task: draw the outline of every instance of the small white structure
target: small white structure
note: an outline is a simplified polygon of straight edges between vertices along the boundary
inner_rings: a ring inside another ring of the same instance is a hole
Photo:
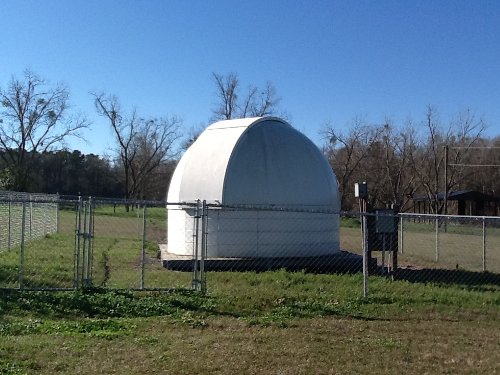
[[[331,168],[320,151],[308,138],[281,119],[269,117],[221,121],[213,124],[204,131],[185,153],[174,172],[168,193],[168,202],[193,202],[199,199],[223,205],[235,206],[278,207],[286,211],[238,210],[211,210],[209,214],[207,257],[292,257],[330,255],[339,252],[339,215],[304,212],[290,212],[285,209],[309,211],[321,210],[338,212],[340,207],[337,182]],[[168,206],[168,252],[179,255],[191,255],[193,251],[193,209],[184,209],[180,206]]]

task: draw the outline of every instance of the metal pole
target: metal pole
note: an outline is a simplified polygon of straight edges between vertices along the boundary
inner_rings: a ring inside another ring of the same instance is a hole
[[[448,213],[448,161],[448,145],[444,146],[444,198],[444,215],[446,216]],[[445,232],[447,232],[447,219],[445,216],[445,221],[444,225],[445,229]]]
[[[192,287],[194,290],[198,290],[198,283],[199,279],[198,270],[199,264],[198,260],[199,252],[199,230],[200,208],[200,200],[197,200],[195,210],[193,225],[193,266],[192,283]]]
[[[11,219],[12,211],[11,206],[12,202],[11,201],[12,198],[10,196],[10,199],[8,203],[8,249],[10,252],[12,244],[11,223],[12,217]]]
[[[93,261],[94,243],[95,223],[95,219],[94,214],[95,216],[94,207],[94,203],[92,200],[90,219],[91,217],[91,225],[89,225],[89,236],[90,264],[90,277],[92,283],[93,277]]]
[[[435,222],[435,261],[438,262],[439,260],[439,219],[436,215]]]
[[[76,208],[76,204],[75,206],[75,223],[74,230],[75,234],[74,245],[74,272],[73,287],[77,289],[78,269],[78,260],[77,262],[78,254],[78,247],[77,243],[78,239],[78,211]]]
[[[144,289],[145,269],[146,247],[146,223],[147,207],[145,203],[144,204],[143,211],[142,242],[141,264],[141,272],[140,289]]]
[[[385,271],[385,259],[386,241],[386,234],[384,233],[382,233],[382,244],[381,265],[382,265],[381,269],[381,273],[383,276],[386,272]]]
[[[207,238],[208,216],[208,212],[206,202],[204,199],[202,207],[202,245],[201,252],[200,269],[201,287],[201,291],[204,295],[206,292],[206,281],[205,266],[205,262],[207,246]]]
[[[75,232],[75,284],[75,288],[79,288],[80,270],[80,248],[81,226],[81,209],[82,199],[79,195],[76,213]]]
[[[90,287],[92,284],[91,269],[92,271],[92,237],[93,215],[93,206],[92,197],[88,197],[88,222],[87,235],[86,233],[87,239],[87,272],[86,270],[87,276],[87,287]]]
[[[368,281],[369,265],[367,239],[367,229],[366,206],[366,202],[361,198],[360,202],[362,213],[361,211],[362,219],[362,244],[363,266],[363,297],[368,297]]]
[[[29,225],[29,238],[31,241],[32,237],[32,233],[33,215],[33,206],[32,197],[30,193],[29,197],[30,203],[30,215],[29,220],[30,218]]]
[[[23,201],[22,206],[22,214],[21,231],[20,254],[19,280],[19,289],[22,290],[24,289],[24,278],[25,256],[25,225],[26,207],[26,203],[27,202]]]
[[[400,254],[403,254],[404,252],[404,223],[403,216],[400,216]]]
[[[485,219],[483,216],[482,221],[482,270],[485,271],[486,271],[486,230]]]
[[[48,220],[48,216],[49,212],[48,211],[50,207],[50,204],[48,203],[42,203],[42,208],[43,206],[42,212],[43,230],[43,234],[41,235],[45,236],[48,232],[49,233],[47,229]]]
[[[87,222],[88,206],[88,202],[84,202],[84,207],[83,230],[83,245],[82,252],[83,250],[82,257],[82,285],[87,288],[88,280],[88,271],[87,267],[88,263],[88,258],[87,243],[88,245],[87,236]]]
[[[58,193],[57,195],[56,202],[56,233],[59,233],[60,218],[59,217],[59,202],[60,198]]]

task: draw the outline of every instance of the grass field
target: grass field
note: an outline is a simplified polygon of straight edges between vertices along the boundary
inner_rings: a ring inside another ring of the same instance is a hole
[[[97,205],[95,211],[92,268],[92,277],[95,286],[127,289],[141,287],[141,276],[143,212],[141,208],[126,212],[123,206]],[[23,269],[20,270],[21,257],[18,246],[9,251],[0,251],[0,287],[10,288],[19,286],[21,273],[24,288],[70,288],[74,286],[75,273],[74,269],[77,256],[75,252],[75,225],[77,218],[73,210],[65,209],[60,211],[58,233],[50,234],[39,240],[27,241],[25,247]],[[447,233],[439,232],[439,257],[436,262],[436,236],[433,224],[407,222],[404,227],[403,248],[404,252],[398,256],[400,266],[421,269],[440,269],[478,272],[482,271],[483,262],[482,231],[478,225],[449,225]],[[166,243],[166,211],[164,207],[150,207],[146,213],[146,236],[147,242],[144,266],[144,287],[152,288],[188,287],[191,282],[189,273],[177,273],[163,269],[158,254],[158,243]],[[358,222],[354,219],[343,219],[340,232],[341,249],[361,254],[361,235]],[[487,228],[486,270],[500,274],[500,228]],[[380,252],[373,254],[378,257],[380,262]]]
[[[98,206],[94,220],[95,230],[93,243],[92,276],[94,286],[125,289],[132,288],[138,289],[141,285],[141,277],[143,210],[137,210],[126,212],[119,208],[115,214],[112,206]],[[24,288],[72,288],[75,281],[75,264],[77,255],[75,255],[75,224],[77,219],[74,211],[62,210],[59,215],[59,233],[49,234],[40,240],[30,241],[25,244],[22,274]],[[188,273],[165,271],[158,256],[158,242],[165,242],[166,230],[165,221],[166,217],[165,208],[149,208],[146,215],[146,253],[144,269],[144,282],[146,288],[163,288],[190,287],[192,276]],[[0,251],[0,288],[15,288],[19,286],[20,263],[20,249],[18,245],[10,251]]]
[[[186,290],[168,293],[104,291],[96,290],[77,292],[30,292],[0,291],[0,373],[5,374],[213,374],[357,374],[361,373],[384,374],[493,374],[500,371],[500,291],[498,285],[483,285],[481,290],[471,287],[430,284],[414,284],[402,281],[392,282],[384,278],[372,277],[370,281],[371,293],[367,300],[360,297],[361,276],[357,275],[318,275],[278,271],[261,273],[216,273],[211,276],[209,296],[204,297]]]
[[[443,226],[439,228],[438,241],[438,257],[436,261],[436,235],[434,223],[413,223],[405,220],[402,246],[398,247],[403,249],[403,253],[398,255],[399,264],[403,266],[411,266],[419,268],[440,269],[457,269],[478,272],[483,270],[483,247],[482,226],[475,223],[457,225],[453,224],[449,225],[445,233]],[[485,264],[488,272],[500,273],[500,228],[489,226],[486,231],[486,243]],[[340,232],[341,248],[361,254],[361,235],[360,228],[353,221],[349,221],[342,226]],[[372,254],[379,258],[380,264],[380,253]]]
[[[207,276],[208,296],[190,292],[191,274],[164,270],[156,256],[158,242],[165,240],[165,210],[159,207],[147,211],[147,261],[145,265],[145,287],[174,287],[171,292],[135,292],[110,288],[139,288],[141,272],[142,211],[114,211],[112,206],[100,206],[96,211],[93,276],[95,289],[63,292],[37,292],[0,289],[0,374],[286,374],[492,374],[500,372],[500,281],[499,275],[457,270],[452,261],[449,265],[458,280],[423,277],[394,281],[373,275],[369,280],[369,298],[362,298],[362,275],[312,274],[301,272],[209,272]],[[72,287],[74,278],[75,212],[63,210],[60,214],[59,233],[26,243],[23,276],[24,287]],[[408,228],[402,261],[424,268],[440,268],[433,258],[433,232],[419,225]],[[465,254],[463,249],[477,249],[477,233],[465,233],[456,230],[441,236],[443,249],[448,246],[465,267],[465,258],[475,259],[476,254]],[[18,288],[20,249],[0,252],[0,288]],[[361,244],[359,228],[355,221],[342,224],[341,233],[342,248],[358,252]],[[495,231],[490,229],[489,245],[497,249]],[[419,248],[427,250],[430,260],[418,253]],[[454,236],[454,242],[447,244],[447,235]],[[489,252],[490,262],[494,261],[495,252]]]

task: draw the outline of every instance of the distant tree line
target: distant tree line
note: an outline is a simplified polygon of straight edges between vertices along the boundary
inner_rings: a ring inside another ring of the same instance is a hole
[[[181,132],[182,120],[175,116],[152,117],[139,115],[135,109],[130,110],[124,109],[115,95],[99,92],[89,93],[97,112],[108,124],[114,136],[115,146],[109,157],[90,154],[86,155],[77,150],[69,151],[65,146],[71,137],[82,138],[81,131],[90,125],[86,117],[70,112],[69,89],[64,85],[49,86],[47,82],[31,71],[26,71],[21,79],[13,78],[5,88],[0,87],[0,188],[18,191],[57,193],[64,195],[86,195],[104,197],[117,197],[129,199],[148,199],[163,200],[181,150],[186,149],[196,138],[203,129],[195,129],[187,139]],[[213,78],[219,103],[212,110],[211,120],[253,116],[261,116],[274,114],[279,101],[274,86],[268,82],[263,90],[249,85],[246,95],[239,96],[241,84],[236,73],[224,75],[214,73]]]
[[[79,151],[57,150],[59,151],[47,151],[30,156],[32,163],[27,185],[24,191],[31,192],[41,192],[66,196],[80,195],[85,196],[123,198],[124,180],[123,169],[119,162],[113,162],[108,158],[92,154],[83,154]],[[163,164],[150,173],[148,183],[141,192],[141,196],[135,195],[128,198],[133,198],[161,200],[165,199],[166,189],[176,164],[175,159]],[[0,189],[18,190],[4,172],[4,179]],[[0,159],[0,169],[5,170]]]
[[[182,120],[175,116],[152,117],[139,115],[136,110],[123,108],[117,96],[102,92],[89,93],[97,112],[108,125],[114,136],[115,146],[108,157],[66,150],[65,146],[71,137],[81,137],[81,131],[90,125],[86,117],[70,112],[69,89],[63,85],[50,86],[33,72],[26,71],[22,79],[13,78],[5,89],[0,88],[0,188],[19,191],[57,193],[64,195],[83,195],[135,199],[165,199],[167,188],[181,151],[187,149],[203,129],[192,129],[190,134],[181,134]],[[471,188],[492,195],[500,195],[500,137],[490,138],[483,136],[486,126],[483,120],[470,111],[459,113],[446,124],[441,121],[436,109],[429,106],[422,119],[397,125],[388,119],[382,124],[369,124],[361,118],[354,118],[347,128],[326,124],[323,133],[325,140],[323,151],[337,177],[341,194],[341,208],[347,210],[355,209],[357,203],[353,197],[354,182],[367,181],[369,188],[369,203],[376,208],[394,204],[405,210],[410,209],[416,196],[425,196],[433,213],[443,213],[443,201],[436,199],[437,193]],[[268,81],[263,89],[252,85],[243,90],[237,73],[230,73],[225,75],[213,73],[216,100],[209,121],[258,116],[277,115],[287,117],[278,107],[280,100],[273,85]]]
[[[357,208],[357,202],[353,194],[355,182],[367,182],[369,193],[369,204],[373,207],[384,207],[395,204],[403,211],[410,210],[415,196],[424,197],[429,204],[432,213],[443,213],[444,201],[437,198],[439,193],[470,189],[497,196],[500,194],[500,137],[489,138],[484,136],[485,126],[483,119],[477,117],[470,111],[461,112],[446,124],[441,123],[436,109],[429,105],[423,119],[419,121],[410,121],[398,126],[388,119],[383,125],[369,124],[359,118],[355,118],[346,132],[327,124],[324,130],[325,142],[323,150],[337,177],[342,195],[341,202],[342,209],[349,210]]]

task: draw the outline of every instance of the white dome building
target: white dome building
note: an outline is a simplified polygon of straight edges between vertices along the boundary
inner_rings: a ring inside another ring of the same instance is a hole
[[[305,257],[335,254],[339,252],[339,214],[340,204],[338,187],[334,173],[320,151],[308,138],[281,119],[269,117],[220,121],[209,126],[189,148],[179,162],[171,180],[167,200],[173,203],[190,203],[200,200],[225,206],[235,206],[277,208],[283,210],[243,210],[219,209],[209,210],[207,258],[232,257]],[[193,255],[193,209],[180,206],[168,206],[168,252],[177,255]],[[317,213],[328,210],[329,214]]]

